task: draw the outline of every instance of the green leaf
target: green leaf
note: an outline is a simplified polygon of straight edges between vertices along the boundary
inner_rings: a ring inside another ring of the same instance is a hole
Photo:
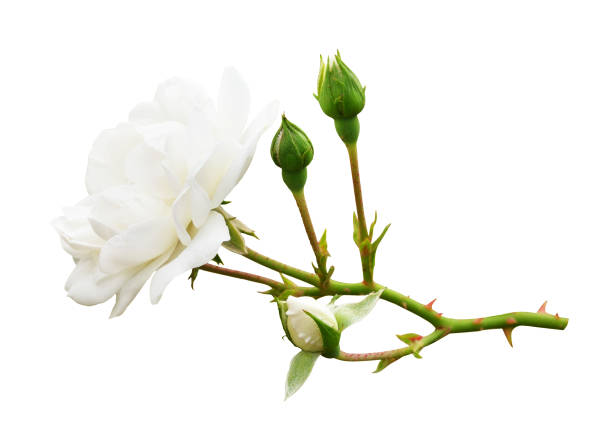
[[[285,333],[285,334],[291,343],[295,345],[292,340],[288,330],[287,323],[287,317],[286,312],[288,308],[286,302],[278,299],[275,299],[277,306],[282,326]]]
[[[285,385],[285,400],[287,399],[298,391],[307,379],[310,374],[315,363],[320,354],[305,351],[301,351],[295,355],[291,361]]]
[[[420,340],[423,338],[421,335],[414,333],[409,333],[405,334],[397,335],[397,338],[404,342],[405,343],[411,345]]]
[[[360,247],[361,239],[360,233],[359,222],[356,213],[353,213],[353,237],[355,244],[359,247]]]
[[[370,240],[373,236],[374,228],[377,222],[377,211],[375,211],[375,216],[373,221],[370,226],[369,233]]]
[[[323,344],[323,350],[322,354],[324,357],[333,358],[339,355],[340,350],[339,346],[340,336],[340,332],[336,329],[317,317],[313,314],[305,310],[304,312],[313,319],[318,327],[321,333]]]
[[[329,252],[328,251],[328,246],[326,238],[326,230],[324,230],[324,232],[321,237],[318,243],[321,251],[322,255],[326,257],[330,256]]]
[[[192,291],[194,288],[194,284],[198,274],[199,270],[199,268],[193,268],[189,277],[187,278],[191,281],[191,285]]]
[[[373,373],[377,373],[380,372],[388,366],[399,359],[400,358],[391,358],[387,359],[381,359],[378,364],[377,367]]]
[[[221,203],[221,205],[226,205],[231,203],[231,201],[229,201],[223,200]]]
[[[379,237],[376,239],[372,245],[373,252],[377,250],[378,246],[386,234],[388,230],[391,225],[391,223],[387,224],[389,225],[386,225]]]
[[[338,323],[339,330],[342,331],[354,323],[362,319],[372,311],[384,289],[377,290],[378,291],[371,293],[363,298],[360,302],[347,304],[338,306],[334,309],[334,314]]]
[[[223,265],[224,264],[219,254],[216,254],[212,261],[219,265]]]

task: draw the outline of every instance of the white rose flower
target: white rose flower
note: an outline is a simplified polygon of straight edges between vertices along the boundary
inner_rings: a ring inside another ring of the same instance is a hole
[[[65,250],[73,256],[76,265],[65,285],[69,297],[86,306],[101,303],[116,295],[111,317],[121,315],[153,273],[150,290],[151,302],[157,303],[169,282],[178,275],[208,262],[215,256],[222,242],[230,238],[223,216],[214,211],[243,176],[251,161],[257,143],[262,133],[274,120],[278,112],[278,103],[270,103],[245,130],[251,102],[248,88],[236,70],[228,68],[223,75],[216,105],[196,84],[180,79],[171,79],[159,86],[153,101],[136,106],[129,115],[128,122],[102,132],[94,143],[89,159],[86,177],[88,196],[74,207],[65,209],[64,215],[53,222]]]
[[[321,299],[315,299],[308,297],[296,297],[290,296],[287,300],[286,323],[288,332],[294,344],[305,351],[312,352],[319,352],[323,351],[323,339],[319,328],[313,319],[303,311],[311,313],[320,320],[337,330],[338,324],[335,316],[327,303]]]

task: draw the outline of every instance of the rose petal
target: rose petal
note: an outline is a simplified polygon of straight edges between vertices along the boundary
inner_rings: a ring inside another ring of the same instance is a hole
[[[164,266],[159,269],[154,275],[151,282],[151,300],[154,304],[158,303],[167,285],[177,276],[196,267],[198,267],[210,261],[216,254],[222,242],[229,239],[229,233],[225,221],[221,215],[216,212],[211,212],[207,220],[202,227],[192,239],[190,243],[174,260],[170,261]]]
[[[116,317],[122,314],[140,291],[146,282],[153,273],[156,270],[164,263],[165,263],[172,253],[174,249],[170,249],[150,262],[131,277],[128,281],[124,283],[116,294],[116,301],[110,315],[110,318]]]
[[[241,76],[235,68],[229,67],[224,70],[218,96],[217,109],[217,122],[221,131],[225,133],[234,135],[235,138],[241,133],[246,123],[248,117],[250,105],[250,94],[246,84]]]
[[[111,274],[120,272],[128,268],[142,264],[160,255],[175,244],[177,240],[176,231],[170,217],[157,217],[134,225],[123,232],[109,239],[100,252],[100,269],[104,272]]]

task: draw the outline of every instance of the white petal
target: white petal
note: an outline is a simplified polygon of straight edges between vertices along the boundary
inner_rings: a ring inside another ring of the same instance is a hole
[[[257,144],[262,134],[272,123],[278,114],[278,102],[272,102],[264,108],[243,135],[244,143],[240,150],[235,157],[232,163],[217,186],[212,201],[213,207],[217,206],[223,201],[244,175],[250,164],[254,155]]]
[[[218,108],[217,115],[217,122],[221,131],[228,134],[233,134],[235,138],[241,133],[246,123],[248,117],[250,105],[250,96],[248,88],[245,82],[235,68],[229,67],[225,69],[222,77],[217,104]]]
[[[264,131],[267,130],[277,117],[279,112],[279,103],[275,101],[268,104],[257,116],[249,126],[249,127],[243,134],[241,138],[241,142],[244,146],[246,160],[238,180],[241,179],[250,165],[252,159],[258,142]]]
[[[196,228],[200,228],[208,218],[210,212],[213,208],[210,198],[208,195],[194,179],[190,184],[192,192],[191,193],[191,203],[192,221]]]
[[[214,204],[214,198],[217,189],[220,183],[228,180],[227,175],[229,170],[235,162],[241,158],[242,152],[242,147],[235,141],[226,140],[217,144],[214,149],[212,154],[200,167],[196,172],[194,178],[203,190],[210,196],[213,201],[213,207],[218,206]]]
[[[129,114],[128,120],[135,123],[142,124],[146,124],[158,122],[163,119],[163,114],[162,110],[160,106],[157,102],[144,102],[146,103],[141,103],[135,106]]]
[[[159,86],[155,96],[155,101],[159,103],[167,119],[186,123],[193,119],[195,114],[212,114],[214,106],[211,100],[199,86],[188,80],[177,78],[173,78],[163,83]]]
[[[142,143],[142,139],[131,124],[120,124],[115,128],[106,130],[101,133],[95,141],[89,157],[86,178],[86,186],[89,193],[93,194],[113,186],[128,183],[124,173],[124,159],[129,151]]]
[[[185,188],[179,195],[172,205],[172,213],[174,225],[178,237],[182,244],[187,245],[190,243],[191,239],[186,229],[191,219],[191,188]]]
[[[170,217],[157,217],[134,225],[123,232],[111,238],[102,248],[100,252],[100,269],[104,272],[111,274],[119,272],[127,268],[140,265],[160,255],[175,244],[177,240],[177,235]]]
[[[112,275],[105,274],[100,271],[96,257],[92,257],[87,259],[79,260],[70,276],[69,276],[65,286],[68,296],[78,303],[89,306],[104,302],[114,295],[119,288],[130,278],[135,271],[131,269]]]
[[[158,303],[166,286],[177,276],[196,267],[198,267],[210,261],[216,254],[222,242],[229,239],[229,233],[223,217],[216,212],[212,212],[206,222],[193,238],[191,242],[174,260],[170,261],[156,272],[151,281],[151,300],[153,304]]]
[[[139,271],[131,277],[128,281],[124,283],[116,294],[116,301],[109,318],[112,318],[121,315],[140,291],[153,272],[163,265],[173,252],[173,248],[169,250],[150,262]]]

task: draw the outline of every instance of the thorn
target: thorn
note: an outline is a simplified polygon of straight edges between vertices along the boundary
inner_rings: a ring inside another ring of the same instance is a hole
[[[426,305],[424,306],[428,309],[432,310],[434,302],[438,299],[436,298],[435,298]]]
[[[514,328],[515,327],[504,327],[506,328],[502,328],[502,329],[507,340],[510,346],[513,347],[512,339],[511,335]]]
[[[555,317],[556,319],[560,319],[558,312],[557,314],[556,312]]]
[[[546,309],[547,301],[545,301],[538,310],[537,313],[543,314],[547,314]]]
[[[479,325],[482,323],[483,319],[484,318],[478,318],[473,320],[474,324]]]
[[[517,322],[515,318],[513,317],[509,317],[506,321],[507,324],[512,325],[516,324]]]
[[[439,317],[442,317],[443,313],[439,312],[435,314]]]

